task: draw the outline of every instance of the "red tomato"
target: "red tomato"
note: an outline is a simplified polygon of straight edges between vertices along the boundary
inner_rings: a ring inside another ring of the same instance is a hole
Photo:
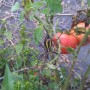
[[[85,28],[85,23],[83,22],[78,23],[76,26],[72,27],[74,28],[78,28],[77,27],[81,28]]]
[[[78,41],[78,44],[80,44],[80,43],[83,39],[85,34],[82,33],[78,34],[72,29],[71,31],[70,29],[70,34],[71,34],[77,37]],[[78,26],[74,26],[74,29],[78,27],[81,28],[85,28],[85,23],[83,22],[80,23],[76,25]],[[85,44],[82,45],[86,45],[88,40],[88,38],[85,43]],[[87,29],[89,28],[88,26]]]
[[[88,39],[87,44],[90,44],[90,35],[88,35]],[[87,30],[90,30],[90,23],[89,26],[86,27]]]
[[[86,28],[86,29],[90,29],[90,23]]]
[[[55,46],[59,45],[58,44],[58,41],[56,40],[59,40],[61,47],[61,53],[64,54],[68,54],[67,48],[70,47],[75,49],[77,46],[78,42],[76,38],[74,37],[76,36],[66,34],[62,34],[59,32],[55,35],[54,36],[52,40]]]
[[[70,30],[70,34],[75,36],[76,37],[78,41],[78,46],[80,43],[83,39],[85,34],[77,34],[74,30]]]

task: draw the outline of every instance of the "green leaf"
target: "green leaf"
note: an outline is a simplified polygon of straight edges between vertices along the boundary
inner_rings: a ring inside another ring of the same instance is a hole
[[[15,11],[19,9],[20,7],[19,2],[17,2],[11,7],[11,11]]]
[[[90,8],[90,0],[87,0],[88,5]]]
[[[71,53],[75,52],[75,50],[73,48],[69,47],[68,46],[67,51]]]
[[[51,76],[52,70],[50,69],[45,69],[44,71],[43,69],[43,74],[49,76]]]
[[[19,43],[15,46],[16,53],[19,55],[19,54],[22,50],[23,48],[23,44]]]
[[[9,69],[8,65],[6,63],[5,73],[4,78],[2,84],[2,90],[14,90],[14,80],[13,80],[11,71]]]
[[[52,90],[62,90],[59,88],[59,84],[58,86],[56,82],[52,82],[50,83],[49,84],[49,88]]]
[[[11,40],[12,38],[12,32],[8,31],[7,31],[3,34],[9,39],[7,40]]]
[[[51,69],[56,69],[56,67],[52,64],[47,63],[47,66]]]
[[[23,74],[19,74],[18,76],[18,73],[14,72],[13,71],[12,76],[14,81],[16,82],[20,81],[21,83],[23,80]]]
[[[39,2],[35,2],[31,4],[32,7],[36,9],[38,9],[43,5],[41,1],[37,1]]]
[[[76,58],[77,56],[77,54],[73,48],[69,47],[68,46],[67,50],[70,54],[71,52]]]
[[[3,39],[0,39],[0,45],[3,44],[4,44],[4,43]]]
[[[48,8],[46,8],[42,10],[41,13],[48,15],[49,15],[49,11]]]
[[[20,15],[20,21],[21,23],[24,19],[24,12],[21,12]]]
[[[29,17],[30,20],[33,20],[34,16],[34,14],[31,14]]]
[[[35,29],[34,34],[34,41],[36,45],[40,43],[39,42],[42,40],[43,34],[43,28],[44,27],[40,26],[39,27]]]
[[[62,11],[62,9],[61,0],[46,0],[46,4],[49,9],[50,9],[50,13],[52,14],[61,13]]]

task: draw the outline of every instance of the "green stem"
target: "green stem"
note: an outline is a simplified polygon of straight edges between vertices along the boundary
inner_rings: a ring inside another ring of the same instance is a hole
[[[70,80],[71,74],[73,69],[73,70],[77,60],[76,59],[77,57],[74,59],[73,63],[70,69],[70,72],[65,82],[63,90],[67,90],[68,87],[69,86],[69,80]],[[77,55],[79,52],[82,45],[86,40],[88,38],[88,34],[90,33],[90,30],[89,30],[85,33],[85,35],[83,39],[79,45],[78,49],[77,49]],[[89,70],[86,71],[86,73],[84,77],[86,78],[87,74],[89,72]],[[82,90],[82,84],[81,85],[79,90]],[[82,83],[83,83],[83,82]]]
[[[63,90],[67,90],[67,89],[69,85],[70,78],[72,74],[72,72],[74,69],[74,67],[76,63],[76,58],[75,60],[74,58],[73,63],[70,69],[70,72],[66,80],[64,85]]]
[[[63,90],[67,90],[67,89],[69,85],[69,81],[71,76],[72,70],[73,70],[77,60],[76,61],[77,56],[74,60],[72,65],[70,69],[70,72],[65,82]],[[88,30],[85,34],[85,35],[79,46],[77,50],[77,54],[78,54],[82,45],[86,40],[87,39],[90,32],[90,30]],[[86,78],[88,75],[90,71],[90,66],[89,66],[84,76],[84,78],[80,86],[80,89],[78,90],[82,90],[84,85],[85,79],[86,81]]]
[[[83,39],[79,45],[77,51],[77,55],[79,52],[81,47],[84,43],[88,37],[89,32],[90,34],[90,28],[88,31],[87,30]]]
[[[49,18],[47,16],[46,18],[46,22],[48,26],[45,26],[45,25],[41,19],[34,15],[34,17],[39,23],[43,24],[43,26],[44,30],[48,33],[46,34],[49,34],[51,38],[51,34],[48,32],[52,31],[53,32],[52,26],[53,27],[51,23],[49,23],[47,19]]]
[[[43,23],[41,19],[34,15],[34,17],[39,23],[43,24],[43,27],[48,34],[48,30]]]
[[[85,73],[81,83],[79,89],[79,90],[83,90],[85,82],[88,77],[88,76],[90,73],[90,66],[89,64],[88,68]]]

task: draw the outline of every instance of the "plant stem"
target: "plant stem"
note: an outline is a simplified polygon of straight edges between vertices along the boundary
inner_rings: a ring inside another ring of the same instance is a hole
[[[49,23],[47,19],[48,19],[46,15],[46,20],[47,26],[45,26],[45,25],[41,19],[34,15],[34,17],[37,21],[43,25],[43,27],[47,34],[51,35],[50,36],[50,38],[52,34],[49,34],[53,32],[53,28],[52,30],[53,27],[51,23]]]
[[[74,67],[76,63],[76,58],[75,60],[74,58],[73,63],[70,69],[70,72],[65,82],[63,90],[67,90],[67,89],[69,85],[69,81],[72,74],[72,72],[74,69]]]
[[[88,76],[90,73],[90,65],[89,65],[85,73],[81,83],[79,89],[79,90],[83,90],[85,82],[88,77]]]
[[[48,30],[43,23],[41,19],[34,15],[34,17],[39,23],[43,24],[43,27],[48,34]]]
[[[76,61],[77,56],[73,61],[73,63],[70,69],[70,72],[65,82],[63,90],[67,90],[67,89],[69,85],[69,81],[72,73],[72,69],[73,70],[77,60]],[[78,54],[82,45],[88,37],[88,35],[90,32],[90,30],[88,30],[85,34],[84,38],[83,39],[79,45],[78,49],[77,50],[77,54]],[[87,76],[89,72],[90,68],[90,66],[89,66],[85,74],[84,78],[86,79]],[[82,90],[83,86],[81,85],[84,84],[84,80],[81,84],[80,89],[78,90]]]
[[[90,34],[90,28],[88,31],[87,30],[83,39],[79,45],[77,51],[77,55],[79,52],[81,47],[84,43],[88,37],[89,32]]]

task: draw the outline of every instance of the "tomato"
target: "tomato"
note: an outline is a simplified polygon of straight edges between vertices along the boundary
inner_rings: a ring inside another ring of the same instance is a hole
[[[69,52],[67,50],[68,47],[70,47],[74,49],[77,47],[78,42],[75,36],[74,35],[62,34],[59,32],[53,36],[52,41],[57,48],[58,44],[58,39],[61,46],[61,53],[64,54],[68,54]]]
[[[81,28],[85,28],[85,23],[83,22],[78,23],[76,26],[72,27],[74,28],[78,28],[77,27]]]
[[[86,27],[87,30],[90,29],[90,23],[89,26]]]
[[[70,30],[70,34],[75,36],[76,37],[78,41],[78,46],[83,39],[85,34],[80,33],[82,34],[77,34],[74,30]]]
[[[88,38],[87,44],[90,44],[90,35],[89,33]],[[90,30],[90,23],[89,26],[86,27],[87,30]]]
[[[75,35],[78,40],[78,44],[80,44],[80,43],[83,39],[85,34],[82,33],[78,34],[74,31],[76,30],[71,29],[73,30],[70,30],[70,34],[74,35],[74,37]],[[81,28],[85,28],[85,24],[86,23],[82,22],[80,23],[75,26],[74,25],[74,29],[78,27]],[[88,38],[85,43],[82,45],[86,45],[88,40]],[[87,29],[89,28],[88,26]]]

